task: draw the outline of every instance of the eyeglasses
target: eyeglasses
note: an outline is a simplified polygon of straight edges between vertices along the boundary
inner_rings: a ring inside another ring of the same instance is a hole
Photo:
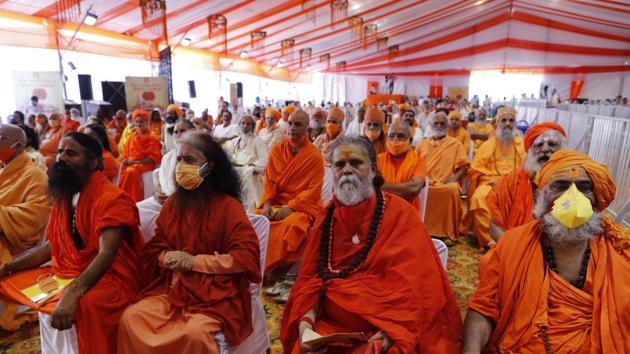
[[[387,137],[388,137],[389,140],[393,140],[402,141],[410,139],[408,138],[410,137],[403,133],[389,133]]]

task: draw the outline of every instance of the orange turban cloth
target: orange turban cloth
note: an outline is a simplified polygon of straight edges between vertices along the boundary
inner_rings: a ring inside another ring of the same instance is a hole
[[[549,161],[544,164],[538,175],[538,184],[540,189],[544,188],[547,184],[556,179],[566,175],[565,171],[567,170],[580,168],[584,170],[593,184],[593,189],[595,197],[597,201],[597,210],[601,211],[607,208],[614,199],[616,191],[616,185],[607,166],[594,161],[588,156],[580,152],[572,150],[559,150],[552,155]]]
[[[408,111],[410,110],[410,106],[409,105],[405,103],[402,103],[398,105],[398,110],[402,112],[403,111]]]
[[[461,120],[461,113],[457,110],[452,110],[454,111],[450,111],[448,115],[448,119],[454,119]]]
[[[281,117],[281,113],[279,111],[272,108],[269,108],[265,110],[264,114],[265,118],[269,116],[269,115],[273,115],[278,121]]]
[[[149,113],[144,110],[140,109],[137,109],[133,111],[132,115],[132,119],[134,120],[139,117],[143,119],[145,121],[149,121],[150,118]]]
[[[282,108],[282,113],[289,115],[295,111],[295,106],[291,105],[289,105]]]
[[[331,117],[337,118],[340,122],[343,122],[345,118],[345,115],[343,111],[337,107],[334,107],[330,110],[329,115]]]
[[[169,112],[167,111],[175,110],[177,116],[181,118],[183,115],[183,111],[177,105],[173,104],[169,104],[167,107],[166,111]]]
[[[498,109],[498,110],[495,117],[495,120],[498,121],[503,117],[501,116],[508,115],[514,117],[516,117],[516,111],[514,108],[510,107],[502,107]]]
[[[559,124],[551,122],[546,122],[540,123],[534,125],[528,129],[526,134],[524,137],[524,142],[525,150],[528,151],[531,146],[538,136],[542,135],[545,131],[550,130],[554,130],[566,137],[566,134],[564,130]]]
[[[383,125],[385,120],[385,116],[383,112],[380,109],[372,107],[372,108],[367,109],[365,117],[365,121],[378,121]]]

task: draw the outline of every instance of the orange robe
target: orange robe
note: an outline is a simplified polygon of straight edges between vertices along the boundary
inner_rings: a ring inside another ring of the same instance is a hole
[[[81,190],[76,211],[76,225],[85,247],[78,252],[70,233],[71,217],[67,203],[56,203],[53,207],[51,217],[46,230],[46,235],[51,246],[52,266],[36,268],[16,273],[0,281],[0,287],[3,295],[26,306],[36,307],[38,311],[50,314],[60,298],[60,293],[50,302],[39,308],[19,291],[38,282],[37,278],[43,274],[52,273],[62,278],[75,278],[84,272],[98,254],[101,233],[105,228],[122,227],[127,230],[119,248],[114,262],[98,282],[80,298],[75,316],[75,321],[79,354],[102,353],[116,353],[116,335],[120,317],[125,309],[138,292],[137,256],[143,244],[143,239],[138,229],[139,217],[135,204],[123,191],[116,187],[100,172],[93,172],[89,181]]]
[[[290,141],[285,141],[275,145],[270,152],[263,185],[263,193],[259,205],[260,207],[269,200],[272,206],[286,206],[295,211],[285,219],[277,221],[271,221],[265,270],[293,263],[300,257],[304,247],[304,240],[315,217],[323,208],[322,189],[324,174],[324,161],[320,152],[309,141],[294,157]],[[259,206],[257,212],[262,211]]]
[[[161,158],[161,145],[158,139],[150,133],[139,135],[134,132],[125,146],[125,148],[120,158],[121,161],[128,160],[141,160],[148,157],[154,162],[150,164],[143,164],[123,166],[118,184],[121,188],[131,196],[133,200],[137,202],[144,199],[144,194],[142,182],[142,174],[153,170],[156,166],[160,164]]]
[[[319,276],[320,241],[325,213],[320,213],[310,234],[297,280],[293,287],[282,317],[280,337],[285,353],[300,354],[299,321],[319,300],[320,310],[315,319],[315,331],[323,335],[332,333],[361,331],[370,336],[382,329],[394,342],[388,353],[459,353],[462,335],[461,319],[453,291],[438,258],[435,248],[413,208],[402,199],[384,191],[384,214],[374,243],[364,263],[347,277],[325,281]],[[335,200],[332,264],[335,269],[345,268],[364,247],[376,203],[376,195],[354,206],[343,207]],[[350,353],[349,347],[331,346],[328,353]],[[355,245],[352,241],[352,234],[359,236],[360,242]],[[324,231],[324,237],[328,237],[328,231]]]
[[[119,354],[132,353],[216,353],[216,346],[212,334],[222,330],[230,345],[238,345],[252,333],[251,296],[249,290],[249,284],[261,282],[260,255],[258,239],[239,201],[224,194],[218,194],[213,196],[204,208],[188,210],[184,213],[174,205],[170,199],[165,202],[156,223],[156,234],[145,246],[141,255],[141,270],[147,284],[141,295],[141,300],[127,309],[122,318],[118,334]],[[195,256],[192,271],[182,273],[168,270],[163,262],[165,251],[183,251]]]
[[[469,210],[464,222],[465,228],[470,222],[481,248],[492,240],[489,232],[490,216],[490,207],[487,202],[486,198],[492,189],[492,183],[495,183],[500,177],[508,174],[516,170],[521,166],[525,153],[522,138],[516,137],[511,147],[504,151],[498,142],[496,137],[492,137],[482,145],[478,150],[468,174],[470,183],[468,192],[469,198]]]
[[[406,183],[416,178],[420,179],[424,179],[426,175],[426,163],[423,157],[417,155],[413,150],[409,149],[404,157],[397,158],[393,158],[390,152],[387,151],[378,155],[377,158],[377,165],[386,183]],[[407,201],[412,204],[418,213],[421,213],[419,195],[407,200]]]
[[[505,231],[525,224],[533,220],[534,189],[528,173],[521,168],[510,173],[500,178],[486,199],[491,212],[492,221]]]
[[[119,168],[117,160],[114,157],[111,152],[107,151],[108,150],[103,150],[103,161],[104,165],[103,174],[111,180],[118,177],[118,172]]]
[[[58,147],[61,140],[66,132],[62,127],[60,127],[51,134],[49,138],[42,141],[39,152],[45,157],[47,168],[50,170],[51,165],[56,161]],[[52,131],[53,127],[49,130]]]
[[[12,260],[14,256],[20,254],[39,242],[42,236],[43,230],[50,216],[50,205],[47,192],[47,177],[44,171],[24,152],[17,156],[6,166],[0,170],[0,263],[4,264]],[[0,328],[9,331],[17,330],[24,323],[35,318],[32,313],[17,313],[17,306],[13,304],[5,304],[0,320]]]
[[[549,341],[553,353],[630,353],[630,292],[627,285],[630,280],[630,233],[605,216],[602,220],[604,233],[590,240],[591,256],[587,271],[584,290],[577,289],[545,266],[540,240],[542,233],[540,222],[535,221],[508,231],[497,245],[479,286],[469,303],[470,308],[491,319],[496,324],[485,352],[496,353],[546,353],[539,328],[546,328]]]
[[[447,135],[456,139],[462,144],[466,152],[468,152],[470,148],[471,140],[469,132],[463,127],[461,127],[456,131],[455,132],[451,129],[447,129]]]
[[[462,209],[460,196],[461,192],[460,184],[456,182],[443,185],[443,180],[454,174],[456,170],[470,166],[465,149],[457,139],[448,136],[436,141],[431,138],[423,139],[416,148],[416,153],[426,160],[426,168],[430,182],[425,219],[425,225],[430,236],[448,237],[456,241],[459,235],[459,225],[462,215]]]
[[[108,123],[108,131],[110,134],[114,139],[117,145],[119,143],[124,129],[125,129],[126,125],[126,119],[123,123],[122,127],[117,127],[116,123],[114,119]],[[112,149],[116,149],[115,148],[116,145],[111,145]]]
[[[489,136],[488,140],[494,133],[494,129],[491,124],[487,123],[482,127],[475,122],[473,122],[467,127],[470,128],[474,133],[479,134],[488,134]],[[471,141],[473,141],[475,151],[487,140],[475,139]]]
[[[151,132],[151,134],[157,138],[159,140],[161,137],[162,132],[162,128],[164,124],[164,121],[160,120],[159,122],[150,122],[149,124],[149,128]]]
[[[67,132],[74,132],[78,131],[78,130],[81,125],[79,122],[72,119],[66,116],[67,117],[62,118],[61,123],[62,121],[62,125],[66,131]]]
[[[313,141],[313,145],[319,150],[326,161],[330,160],[330,154],[332,145],[336,140],[338,138],[343,136],[341,132],[334,138],[332,138],[326,133],[320,135]]]

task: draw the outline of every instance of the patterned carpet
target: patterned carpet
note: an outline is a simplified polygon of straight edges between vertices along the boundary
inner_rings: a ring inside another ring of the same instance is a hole
[[[481,252],[464,241],[459,243],[454,246],[449,248],[449,256],[447,270],[448,276],[456,294],[458,303],[463,316],[466,310],[466,303],[476,288],[478,283],[477,274],[477,268]],[[40,353],[39,336],[39,328],[37,322],[23,326],[19,331],[12,333],[0,332],[0,353],[15,354],[35,354]],[[279,327],[282,314],[282,306],[276,304],[270,299],[263,296],[263,302],[267,317],[267,324],[272,342],[272,353],[282,353],[281,345],[278,338],[279,334]]]

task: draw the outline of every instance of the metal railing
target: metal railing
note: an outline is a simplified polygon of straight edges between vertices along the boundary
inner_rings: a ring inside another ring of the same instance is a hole
[[[518,118],[526,120],[530,126],[539,122],[552,121],[561,125],[567,131],[569,147],[587,154],[596,161],[606,164],[612,173],[617,186],[617,193],[614,201],[609,207],[609,211],[615,216],[619,215],[618,219],[630,225],[630,217],[628,213],[630,198],[630,119],[589,113],[588,109],[582,112],[550,108],[533,107],[529,106],[517,106]]]

